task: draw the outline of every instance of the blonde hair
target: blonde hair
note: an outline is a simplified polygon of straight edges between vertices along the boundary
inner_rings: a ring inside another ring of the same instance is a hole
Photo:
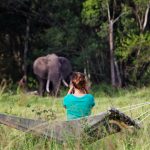
[[[72,77],[71,81],[73,85],[75,88],[80,90],[85,93],[89,93],[86,87],[87,82],[87,78],[86,78],[85,74],[78,72],[74,72],[72,75]]]

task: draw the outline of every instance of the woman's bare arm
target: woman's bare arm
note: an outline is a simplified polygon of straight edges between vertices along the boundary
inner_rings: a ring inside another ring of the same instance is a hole
[[[72,94],[72,93],[74,89],[73,85],[71,83],[70,85],[70,89],[69,89],[67,94]]]

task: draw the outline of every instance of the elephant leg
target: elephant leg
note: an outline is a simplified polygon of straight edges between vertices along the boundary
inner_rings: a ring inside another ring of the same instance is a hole
[[[57,97],[59,94],[61,82],[61,80],[59,80],[54,82],[53,83],[53,96]]]
[[[44,79],[40,79],[39,77],[39,87],[38,92],[40,96],[44,96],[45,90],[45,80]]]

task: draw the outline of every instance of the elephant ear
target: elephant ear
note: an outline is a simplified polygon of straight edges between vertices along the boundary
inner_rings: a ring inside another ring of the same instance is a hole
[[[70,62],[67,58],[63,57],[59,57],[59,61],[61,65],[61,72],[64,78],[65,78],[69,75],[70,75],[72,71],[72,67]]]
[[[64,58],[63,57],[59,57],[59,61],[61,65],[64,63]]]

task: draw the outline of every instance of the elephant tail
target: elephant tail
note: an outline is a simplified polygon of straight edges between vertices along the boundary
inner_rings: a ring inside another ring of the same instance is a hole
[[[49,88],[50,82],[50,80],[48,78],[46,85],[46,90],[49,94],[50,92]]]

